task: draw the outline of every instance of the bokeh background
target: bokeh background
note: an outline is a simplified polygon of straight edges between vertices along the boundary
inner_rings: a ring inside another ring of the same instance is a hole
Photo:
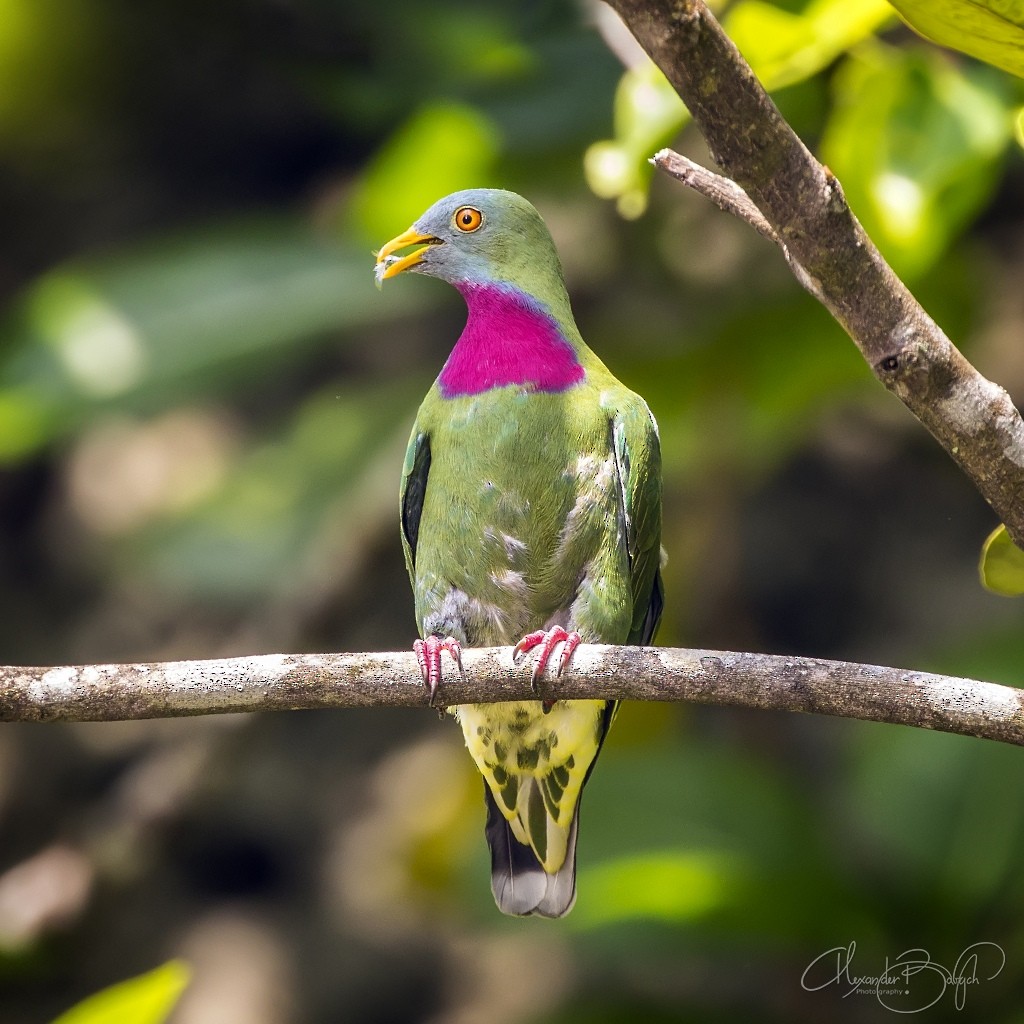
[[[488,183],[521,191],[541,209],[558,241],[582,333],[624,381],[646,396],[661,425],[665,460],[666,613],[660,643],[844,658],[1024,683],[1024,606],[981,589],[975,563],[995,517],[920,425],[876,383],[844,334],[796,285],[773,246],[672,181],[652,179],[645,157],[665,143],[708,162],[700,136],[606,11],[565,0],[389,0],[233,0],[135,4],[104,0],[0,0],[0,662],[42,664],[408,648],[415,631],[397,529],[397,477],[412,416],[462,325],[461,299],[438,282],[407,277],[374,290],[371,251],[449,190]],[[870,997],[801,989],[803,969],[824,950],[857,942],[855,973],[877,974],[906,948],[923,947],[948,968],[972,941],[998,942],[1008,958],[1000,977],[968,988],[963,1011],[947,991],[926,1019],[1019,1021],[1024,978],[1024,761],[1012,747],[895,727],[723,709],[630,704],[623,709],[584,799],[577,909],[563,922],[505,920],[490,901],[480,783],[453,721],[388,709],[111,724],[0,726],[0,1022],[40,1024],[98,988],[182,956],[194,977],[173,1024],[887,1020]],[[801,135],[839,176],[858,215],[928,309],[986,375],[1024,396],[1024,192],[1018,79],[919,40],[878,0],[739,1],[723,17]]]

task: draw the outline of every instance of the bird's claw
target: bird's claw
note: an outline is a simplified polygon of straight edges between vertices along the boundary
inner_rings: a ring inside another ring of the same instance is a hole
[[[557,625],[548,630],[540,630],[527,634],[518,642],[513,651],[514,660],[522,653],[530,651],[539,645],[540,649],[535,658],[531,681],[533,689],[537,690],[539,680],[546,668],[555,647],[560,643],[564,644],[555,674],[557,678],[568,668],[573,654],[583,638],[575,630],[567,632],[563,627]],[[549,706],[544,710],[550,710]]]
[[[461,676],[465,676],[461,656],[461,643],[451,636],[442,639],[432,634],[425,638],[415,640],[413,647],[424,683],[430,694],[428,704],[433,707],[437,691],[442,678],[441,652],[447,650],[458,668]]]

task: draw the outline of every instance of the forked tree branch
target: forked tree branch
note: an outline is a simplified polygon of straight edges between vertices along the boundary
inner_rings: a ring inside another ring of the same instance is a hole
[[[733,181],[693,172],[696,166],[667,150],[657,156],[656,164],[746,220],[780,245],[800,283],[825,305],[852,338],[878,378],[930,430],[991,505],[1018,546],[1024,547],[1024,422],[1005,390],[982,376],[946,337],[884,260],[851,211],[836,178],[813,157],[776,108],[751,69],[701,0],[608,0],[683,99],[717,163]],[[750,217],[735,189],[761,216]]]
[[[558,679],[543,678],[534,693],[527,666],[513,664],[510,647],[463,651],[464,677],[449,664],[438,697],[446,705],[504,700],[611,698],[699,703],[812,713],[913,726],[1024,745],[1024,691],[995,684],[898,669],[816,659],[684,649],[581,645],[573,655],[572,670]],[[126,665],[73,666],[49,668],[0,667],[0,721],[105,721],[250,711],[367,707],[427,707],[427,697],[413,653],[269,655],[230,659]]]

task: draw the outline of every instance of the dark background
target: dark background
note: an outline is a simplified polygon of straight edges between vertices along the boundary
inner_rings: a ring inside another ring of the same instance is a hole
[[[980,588],[975,563],[995,517],[921,426],[877,384],[843,332],[796,285],[773,247],[677,184],[649,178],[645,156],[668,141],[707,162],[701,140],[642,65],[626,81],[590,10],[569,2],[265,0],[128,4],[114,0],[0,0],[0,662],[42,664],[177,659],[273,652],[407,649],[415,629],[397,530],[397,476],[414,411],[462,326],[461,299],[438,282],[405,277],[374,291],[371,253],[438,197],[461,186],[498,185],[525,193],[544,214],[560,248],[582,333],[622,380],[646,397],[661,425],[665,460],[666,613],[659,642],[849,659],[1024,682],[1022,606]],[[1024,963],[1022,755],[1010,747],[896,727],[710,708],[626,705],[583,802],[578,907],[563,923],[502,919],[489,896],[480,784],[454,722],[388,709],[109,724],[0,726],[0,1022],[43,1023],[90,992],[180,955],[195,974],[173,1024],[325,1024],[329,1022],[866,1021],[888,1016],[870,996],[801,989],[803,969],[826,949],[858,943],[852,973],[875,975],[907,948],[922,947],[948,969],[972,941],[998,942],[1008,960],[998,978],[969,987],[962,1012],[946,991],[925,1018],[1018,1022]],[[733,6],[727,23],[801,133],[839,176],[856,211],[929,310],[987,376],[1024,395],[1024,171],[1014,125],[1024,96],[1017,80],[919,41],[871,0]]]

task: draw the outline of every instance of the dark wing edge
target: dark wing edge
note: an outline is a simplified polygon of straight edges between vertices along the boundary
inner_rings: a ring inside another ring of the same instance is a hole
[[[639,634],[636,642],[640,645],[646,646],[653,643],[660,623],[664,606],[664,589],[661,574],[660,567],[655,571],[651,595],[646,614],[642,622]]]
[[[661,462],[660,443],[656,424],[645,402],[631,393],[630,400],[617,409],[611,422],[611,438],[619,480],[621,508],[632,582],[633,618],[627,643],[645,645],[652,641],[660,621],[664,603],[664,591],[660,573],[662,501]]]
[[[430,440],[427,434],[414,428],[407,451],[403,469],[400,498],[401,525],[403,546],[405,553],[407,568],[412,577],[414,567],[420,520],[422,512],[431,460]]]

